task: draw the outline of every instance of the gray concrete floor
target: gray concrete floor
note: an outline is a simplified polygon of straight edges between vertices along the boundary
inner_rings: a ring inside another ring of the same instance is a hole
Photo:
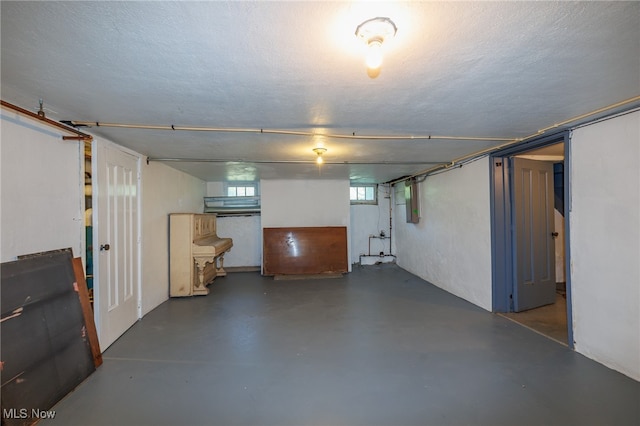
[[[54,407],[57,418],[40,424],[83,425],[635,425],[640,424],[640,384],[514,322],[485,311],[439,289],[391,264],[360,268],[340,279],[275,281],[255,273],[234,273],[215,281],[207,297],[169,300],[144,317],[104,353],[105,363],[70,395]]]
[[[505,313],[499,314],[540,333],[563,344],[568,345],[567,301],[563,295],[557,293],[555,303],[526,311],[517,313]]]

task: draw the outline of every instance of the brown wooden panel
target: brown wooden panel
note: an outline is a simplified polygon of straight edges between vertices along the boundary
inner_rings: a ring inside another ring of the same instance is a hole
[[[340,273],[348,271],[347,241],[346,227],[294,227],[290,228],[263,228],[263,275],[294,275]]]
[[[73,258],[73,267],[76,280],[77,289],[80,302],[86,326],[87,336],[89,340],[91,350],[94,362],[96,368],[102,365],[103,361],[98,339],[93,313],[89,297],[87,284],[85,279],[84,270],[81,258]]]

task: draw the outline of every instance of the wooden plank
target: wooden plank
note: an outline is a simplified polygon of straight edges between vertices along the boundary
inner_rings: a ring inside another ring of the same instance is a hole
[[[85,322],[88,337],[94,362],[96,368],[102,365],[103,361],[96,329],[93,310],[90,302],[87,285],[85,277],[84,270],[81,258],[73,258],[73,267],[76,280],[76,290],[78,294]]]
[[[263,275],[310,275],[343,273],[348,271],[347,238],[346,227],[293,227],[289,228],[263,228]]]

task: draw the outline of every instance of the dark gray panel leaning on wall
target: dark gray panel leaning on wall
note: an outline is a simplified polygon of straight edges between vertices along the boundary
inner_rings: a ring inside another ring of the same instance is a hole
[[[48,410],[95,370],[83,315],[77,291],[74,288],[75,278],[72,262],[72,254],[67,251],[59,251],[26,258],[1,264],[1,313],[0,334],[2,338],[0,357],[2,361],[1,382],[2,424],[31,424],[39,419],[33,417],[34,410]]]

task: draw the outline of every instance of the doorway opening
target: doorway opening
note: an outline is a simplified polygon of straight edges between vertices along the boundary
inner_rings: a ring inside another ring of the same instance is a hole
[[[84,145],[83,149],[84,155],[84,193],[85,199],[84,203],[85,243],[85,272],[86,280],[90,302],[92,307],[94,298],[93,289],[93,202],[92,156],[92,145],[90,141],[83,141]]]
[[[491,167],[492,191],[493,311],[503,316],[565,345],[573,347],[571,312],[571,293],[568,269],[569,260],[568,241],[569,224],[568,217],[568,177],[569,133],[565,132],[508,149],[492,155]]]

